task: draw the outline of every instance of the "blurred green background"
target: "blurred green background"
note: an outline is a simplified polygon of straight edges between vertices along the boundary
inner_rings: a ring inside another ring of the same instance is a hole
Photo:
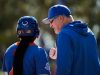
[[[90,27],[95,34],[97,40],[99,56],[100,56],[100,0],[0,0],[0,69],[1,71],[1,67],[3,59],[3,55],[7,47],[18,40],[16,36],[16,25],[18,20],[21,16],[25,16],[27,15],[36,17],[39,23],[40,28],[41,32],[39,39],[37,39],[36,43],[41,46],[45,48],[48,53],[49,51],[49,49],[56,44],[55,43],[56,36],[53,31],[54,30],[50,29],[48,25],[44,25],[41,21],[43,18],[47,17],[48,9],[50,7],[53,5],[60,3],[61,5],[61,3],[66,5],[71,9],[72,13],[73,16],[75,20],[81,20],[87,22],[89,27]],[[50,61],[52,60],[49,61],[53,64],[51,64],[51,70],[53,71],[52,65],[54,65],[54,61]],[[54,72],[52,72],[52,75],[54,75]],[[2,75],[1,72],[0,75]]]

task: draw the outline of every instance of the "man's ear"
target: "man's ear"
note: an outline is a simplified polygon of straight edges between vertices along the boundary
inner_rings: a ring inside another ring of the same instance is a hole
[[[58,16],[59,21],[62,23],[64,21],[64,17],[60,15],[61,16]]]

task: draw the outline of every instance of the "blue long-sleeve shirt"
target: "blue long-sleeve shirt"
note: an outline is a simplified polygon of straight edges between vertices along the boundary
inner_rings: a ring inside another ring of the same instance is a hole
[[[80,21],[75,21],[73,22],[63,26],[60,33],[58,34],[57,39],[57,66],[56,75],[100,75],[100,66],[97,50],[97,46],[95,37],[92,31],[89,29],[85,23],[81,23]]]
[[[31,45],[26,49],[28,49],[25,54],[24,56],[23,63],[23,75],[41,75],[45,74],[46,75],[50,75],[50,68],[47,55],[44,49],[37,46],[38,45],[33,44]],[[13,45],[12,45],[8,48],[7,49],[4,56],[3,66],[2,67],[3,71],[8,73],[8,75],[9,75],[9,73],[11,70],[13,66],[12,67],[14,57],[14,53],[15,53],[17,46],[15,42]]]

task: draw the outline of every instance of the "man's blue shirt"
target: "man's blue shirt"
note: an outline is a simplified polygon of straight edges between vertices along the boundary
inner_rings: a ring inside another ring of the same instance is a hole
[[[95,37],[93,33],[87,26],[85,23],[81,23],[80,21],[75,21],[73,22],[63,26],[60,33],[58,34],[57,39],[57,70],[56,75],[100,75],[100,66],[97,50],[97,46]]]

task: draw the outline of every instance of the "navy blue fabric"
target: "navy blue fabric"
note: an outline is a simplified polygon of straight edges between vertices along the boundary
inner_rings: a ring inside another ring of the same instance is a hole
[[[57,39],[57,68],[56,75],[100,75],[100,62],[98,57],[97,46],[95,37],[93,33],[88,27],[85,23],[81,23],[81,21],[75,21],[73,22],[63,26],[60,33],[58,34]]]
[[[18,21],[17,28],[16,26],[17,35],[20,36],[31,36],[38,37],[39,34],[39,30],[38,23],[35,17],[31,16],[25,16],[21,17]]]
[[[33,45],[31,46],[29,46],[28,49],[25,54],[23,61],[23,75],[38,75],[43,74],[50,75],[50,68],[47,55],[44,49],[42,48],[37,47],[39,46]],[[4,56],[4,60],[2,69],[3,71],[8,73],[8,75],[9,75],[10,70],[11,71],[14,55],[14,53],[17,47],[17,45],[15,44],[11,45],[6,51],[6,52]]]

